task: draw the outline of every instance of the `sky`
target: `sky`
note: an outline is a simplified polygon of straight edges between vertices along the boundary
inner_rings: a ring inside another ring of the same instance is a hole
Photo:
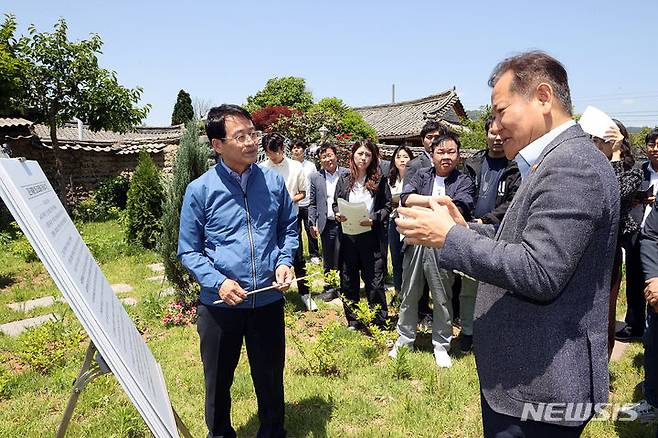
[[[466,110],[473,110],[491,102],[487,80],[496,63],[508,56],[530,49],[541,49],[558,58],[567,68],[575,112],[581,113],[587,105],[594,105],[629,126],[658,126],[658,64],[656,26],[658,0],[595,1],[581,0],[544,2],[532,1],[356,1],[191,1],[60,1],[2,0],[0,12],[15,14],[21,35],[31,23],[40,31],[50,31],[61,16],[67,20],[70,40],[87,39],[92,32],[100,35],[104,43],[100,66],[117,72],[121,85],[143,88],[142,102],[153,105],[145,122],[152,126],[168,126],[178,91],[183,88],[194,98],[214,103],[245,103],[247,97],[262,89],[270,77],[294,76],[304,78],[315,99],[336,96],[352,107],[390,103],[392,87],[395,83],[396,101],[417,99],[455,87]]]

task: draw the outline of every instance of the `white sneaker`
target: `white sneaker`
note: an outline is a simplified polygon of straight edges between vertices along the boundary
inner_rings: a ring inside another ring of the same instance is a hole
[[[319,265],[321,261],[320,261],[319,257],[313,257],[310,259],[311,263],[318,265]]]
[[[316,311],[318,308],[316,304],[309,294],[304,294],[306,295],[301,295],[300,297],[305,306],[308,311]]]
[[[451,359],[448,353],[448,352],[443,349],[439,349],[441,350],[436,350],[435,349],[434,354],[436,365],[440,368],[450,368],[452,364]]]
[[[622,407],[618,412],[630,418],[628,419],[636,419],[644,423],[652,422],[658,420],[658,408],[650,404],[645,400],[641,400],[641,401],[632,405]]]

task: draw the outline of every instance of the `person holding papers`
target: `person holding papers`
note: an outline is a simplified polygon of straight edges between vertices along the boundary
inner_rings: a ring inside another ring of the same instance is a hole
[[[399,348],[413,350],[418,320],[418,304],[425,282],[429,285],[433,302],[432,341],[436,365],[443,368],[450,368],[451,360],[448,354],[452,337],[452,288],[454,281],[454,273],[439,266],[437,250],[421,246],[405,246],[403,262],[402,299],[397,327],[399,336],[389,355],[396,358]],[[404,187],[400,199],[400,204],[405,207],[416,206],[428,207],[430,199],[447,195],[465,217],[470,218],[475,202],[476,193],[474,184],[470,177],[458,170],[460,144],[459,139],[455,134],[447,133],[434,138],[431,145],[433,167],[420,168]]]
[[[287,289],[293,278],[292,263],[298,243],[297,216],[283,178],[278,172],[255,165],[262,133],[255,130],[249,113],[237,105],[222,105],[209,110],[205,131],[214,150],[221,158],[215,166],[188,185],[181,209],[178,258],[200,284],[197,328],[200,338],[200,348],[205,380],[205,417],[210,437],[236,437],[230,418],[231,401],[230,390],[244,339],[258,404],[259,437],[285,437],[283,372],[285,355],[284,316],[282,291]],[[247,292],[269,288],[253,295]]]
[[[352,147],[350,161],[350,172],[340,176],[336,186],[333,207],[336,221],[341,222],[340,237],[340,274],[341,292],[348,326],[352,329],[364,328],[362,322],[358,320],[352,309],[359,298],[360,273],[362,274],[369,305],[379,307],[374,323],[383,327],[386,322],[388,314],[384,284],[384,255],[387,248],[385,224],[391,210],[391,195],[387,179],[382,176],[379,168],[378,147],[369,141],[355,143]],[[364,218],[356,219],[346,211],[339,209],[339,201],[349,203],[349,213],[365,206]],[[349,232],[359,234],[346,234],[349,225]]]

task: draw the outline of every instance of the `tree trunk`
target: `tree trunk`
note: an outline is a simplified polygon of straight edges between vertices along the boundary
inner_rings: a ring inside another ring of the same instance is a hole
[[[50,135],[54,160],[55,160],[55,189],[58,196],[68,213],[69,209],[66,197],[66,188],[63,171],[63,164],[61,158],[57,136],[56,123],[56,119],[54,115],[50,117]]]

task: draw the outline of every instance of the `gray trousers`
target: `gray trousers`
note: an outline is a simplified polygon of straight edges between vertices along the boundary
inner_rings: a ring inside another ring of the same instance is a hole
[[[418,246],[408,246],[404,252],[403,264],[402,299],[397,327],[398,336],[396,347],[406,347],[412,351],[416,335],[418,320],[418,302],[423,292],[424,285],[426,280],[429,287],[433,302],[432,342],[435,351],[440,349],[449,350],[452,336],[452,308],[451,301],[454,276],[452,272],[438,267],[434,249]]]
[[[461,290],[459,300],[460,298],[460,308],[461,334],[472,336],[473,334],[473,323],[475,303],[476,294],[479,284],[479,282],[465,276],[462,276]]]

